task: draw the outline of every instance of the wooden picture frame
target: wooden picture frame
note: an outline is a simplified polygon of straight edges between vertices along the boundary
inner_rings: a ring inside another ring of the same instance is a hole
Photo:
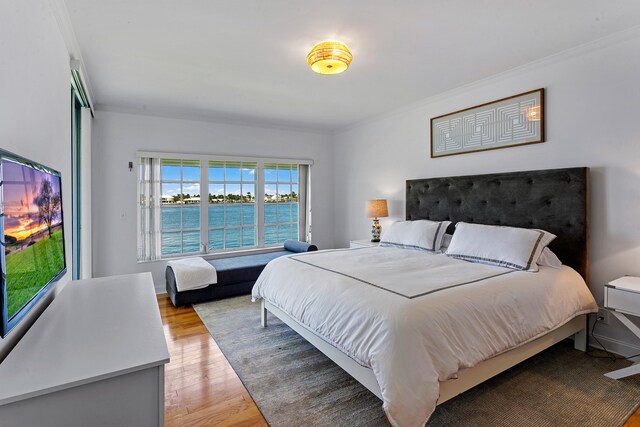
[[[430,129],[431,158],[435,158],[481,151],[485,151],[516,146],[533,144],[545,142],[544,87],[526,92],[432,118]]]

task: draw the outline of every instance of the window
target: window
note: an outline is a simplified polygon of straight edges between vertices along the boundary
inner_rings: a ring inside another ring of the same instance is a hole
[[[208,249],[217,250],[253,247],[257,247],[256,198],[256,162],[234,162],[210,161],[208,173],[209,188],[208,225]]]
[[[81,180],[82,172],[82,140],[81,136],[82,122],[82,108],[88,108],[89,104],[84,87],[78,76],[76,80],[72,72],[71,85],[71,149],[72,157],[71,161],[72,169],[71,179],[72,185],[72,209],[71,213],[72,223],[72,279],[77,281],[81,276],[81,236],[82,226],[81,222],[82,212],[82,184]]]
[[[162,233],[161,244],[161,252],[163,257],[181,254],[198,253],[200,250],[200,160],[185,160],[161,159],[161,166],[161,229]]]
[[[194,254],[201,254],[281,246],[286,239],[306,240],[310,238],[310,212],[308,192],[308,180],[310,161],[278,161],[267,159],[248,159],[154,153],[139,153],[138,261],[145,261]]]
[[[80,277],[80,271],[81,243],[80,239],[81,233],[81,168],[81,109],[83,106],[79,94],[72,85],[71,90],[71,116],[72,124],[71,129],[72,179],[72,209],[71,213],[72,223],[72,261],[71,265],[72,271],[72,279],[77,281]]]
[[[298,194],[299,190],[298,174],[298,165],[292,164],[285,164],[267,163],[264,168],[264,218],[265,244],[280,244],[289,239],[298,240],[299,212]]]

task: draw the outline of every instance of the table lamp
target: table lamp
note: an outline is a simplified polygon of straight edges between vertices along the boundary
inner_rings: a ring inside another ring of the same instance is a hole
[[[372,231],[372,242],[380,242],[381,227],[378,218],[388,216],[387,199],[376,199],[374,200],[368,200],[366,203],[366,213],[368,218],[373,218]]]

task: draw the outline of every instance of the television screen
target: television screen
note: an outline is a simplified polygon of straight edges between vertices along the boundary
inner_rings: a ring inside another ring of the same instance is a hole
[[[2,333],[3,337],[22,318],[42,295],[47,291],[51,284],[61,277],[66,271],[60,174],[45,167],[5,153],[0,153],[0,158],[2,217],[1,226],[4,239],[4,254],[2,254],[2,270],[4,278],[2,285]]]

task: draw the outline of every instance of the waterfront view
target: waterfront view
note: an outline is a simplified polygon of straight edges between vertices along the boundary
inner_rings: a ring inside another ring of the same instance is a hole
[[[235,248],[257,246],[257,229],[256,204],[234,203],[208,205],[208,246],[210,251]],[[164,204],[162,208],[162,256],[168,256],[200,251],[200,205],[187,203],[170,205]],[[264,203],[265,245],[269,245],[281,243],[288,239],[298,239],[298,203],[297,202],[271,203]]]
[[[256,198],[258,180],[255,172],[259,171],[257,162],[211,161],[207,163],[207,181],[201,182],[201,162],[196,160],[162,159],[161,178],[162,203],[161,218],[161,236],[162,256],[201,252],[201,229],[207,229],[206,243],[209,251],[258,246],[257,205],[264,206],[264,245],[280,244],[289,239],[298,239],[299,179],[298,164],[288,164],[264,163],[264,175],[262,201]],[[201,224],[201,206],[206,203],[207,224]]]

